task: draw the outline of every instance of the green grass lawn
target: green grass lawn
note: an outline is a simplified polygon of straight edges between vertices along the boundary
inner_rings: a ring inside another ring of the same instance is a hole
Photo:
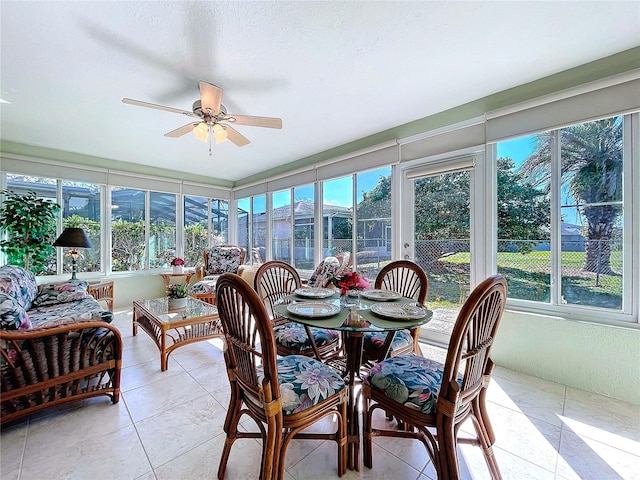
[[[570,304],[620,309],[622,300],[622,275],[599,275],[581,270],[585,259],[585,252],[563,252],[561,257],[562,289],[563,301]],[[497,253],[498,273],[505,276],[508,281],[510,298],[545,302],[550,302],[550,280],[551,260],[549,251],[533,251],[525,254],[505,252]],[[465,288],[468,281],[470,256],[468,252],[462,252],[439,259],[432,272],[427,271],[430,284],[428,302],[432,308],[442,307],[449,308],[457,308],[468,293]],[[613,252],[610,260],[613,271],[622,271],[622,255],[618,252]]]

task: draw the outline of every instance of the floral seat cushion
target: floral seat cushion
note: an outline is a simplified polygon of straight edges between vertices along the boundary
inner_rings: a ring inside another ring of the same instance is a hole
[[[321,362],[306,356],[296,355],[291,355],[277,359],[277,366],[282,404],[282,408],[285,415],[300,412],[325,400],[346,387],[344,381],[332,368]],[[263,381],[263,373],[261,367],[258,367],[259,383]]]
[[[363,381],[373,389],[382,393],[391,399],[409,408],[428,414],[434,413],[436,409],[437,398],[442,381],[444,365],[436,361],[415,355],[401,355],[389,358],[375,365],[369,372]],[[457,380],[461,384],[461,376]]]
[[[307,350],[312,348],[310,340],[303,325],[292,322],[274,328],[274,334],[276,342],[287,348],[300,351]],[[310,327],[310,330],[315,342],[318,347],[337,341],[339,337],[339,332],[332,330]]]
[[[216,290],[217,278],[220,276],[209,276],[204,278],[205,279],[195,283],[190,289],[190,294],[215,294]]]
[[[387,337],[387,332],[367,332],[364,336],[363,344],[365,350],[370,349],[378,349],[382,348]],[[398,350],[409,345],[413,344],[413,338],[411,334],[408,330],[398,330],[395,334],[391,346],[390,351]]]

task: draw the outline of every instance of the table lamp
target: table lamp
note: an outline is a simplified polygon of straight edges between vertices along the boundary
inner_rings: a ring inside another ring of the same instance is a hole
[[[77,258],[79,255],[77,248],[91,248],[92,245],[84,230],[81,228],[65,228],[61,235],[57,238],[53,244],[56,247],[66,247],[70,248],[69,253],[72,258],[72,275],[71,280],[77,279]]]

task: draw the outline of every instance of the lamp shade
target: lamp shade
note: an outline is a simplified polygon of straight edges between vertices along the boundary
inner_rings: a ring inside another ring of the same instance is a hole
[[[53,244],[53,246],[60,247],[74,247],[91,248],[92,245],[84,230],[81,228],[65,228],[61,235],[57,238]]]

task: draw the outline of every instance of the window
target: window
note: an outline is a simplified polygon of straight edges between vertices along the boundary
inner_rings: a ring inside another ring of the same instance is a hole
[[[249,248],[250,230],[251,226],[249,221],[250,217],[250,207],[251,199],[249,198],[238,199],[237,206],[237,245],[243,247],[248,250]]]
[[[44,199],[57,203],[57,180],[49,178],[26,175],[15,175],[7,174],[7,189],[20,194],[25,194],[28,192],[34,192],[38,198]],[[57,253],[53,252],[46,260],[43,266],[44,270],[38,272],[38,275],[53,275],[57,273],[58,264]],[[51,244],[56,239],[51,237]]]
[[[266,196],[263,195],[252,197],[252,234],[251,251],[247,251],[247,262],[252,260],[258,262],[265,258],[267,245],[267,225]]]
[[[111,240],[112,244],[111,261],[113,271],[127,271],[140,270],[146,267],[145,251],[146,247],[146,196],[145,191],[112,186],[111,193]]]
[[[294,215],[294,265],[297,269],[311,273],[315,265],[315,228],[314,224],[315,210],[315,188],[313,184],[294,188],[294,203],[293,207]]]
[[[629,266],[625,264],[625,245],[631,245],[630,232],[625,231],[625,207],[632,195],[623,188],[625,165],[631,165],[631,158],[625,158],[625,127],[631,116],[620,116],[568,126],[564,128],[497,143],[498,169],[498,246],[497,259],[498,271],[508,279],[510,299],[541,302],[564,307],[577,306],[623,312],[625,303],[625,280],[629,274]]]
[[[63,229],[68,227],[83,228],[92,244],[92,248],[80,249],[80,255],[77,260],[79,272],[102,272],[101,251],[101,194],[102,190],[100,185],[90,183],[62,180],[62,205]],[[64,261],[64,272],[71,273],[71,264]]]
[[[291,263],[292,231],[292,218],[291,189],[272,193],[272,211],[271,215],[272,227],[272,259]]]
[[[323,216],[322,220],[323,228],[323,257],[337,254],[341,252],[347,252],[352,253],[353,221],[353,176],[349,176],[328,181],[324,181],[322,185],[323,197],[322,206]]]
[[[356,233],[357,245],[356,262],[359,270],[365,271],[368,278],[374,279],[383,266],[390,261],[392,256],[391,207],[391,167],[386,167],[381,169],[358,173],[356,177],[356,187],[357,199],[356,220],[357,226]]]
[[[149,242],[149,264],[150,268],[164,268],[169,266],[172,259],[177,255],[176,246],[176,195],[168,193],[149,192],[150,203],[149,226],[150,231]]]
[[[185,195],[183,199],[184,205],[184,229],[183,233],[184,259],[187,265],[192,266],[202,266],[203,258],[203,251],[208,245],[208,218],[207,214],[208,208],[208,199],[204,197]]]

